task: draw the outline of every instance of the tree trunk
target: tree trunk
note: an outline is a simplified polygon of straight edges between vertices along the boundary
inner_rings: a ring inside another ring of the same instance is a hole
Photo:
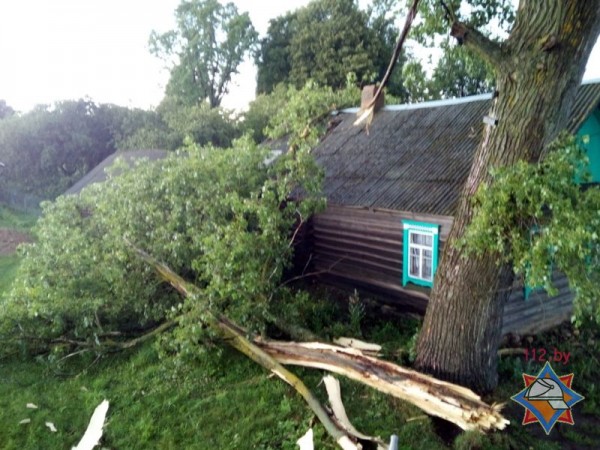
[[[452,228],[436,277],[417,347],[416,367],[437,377],[468,386],[479,392],[487,392],[497,385],[497,349],[500,342],[504,304],[508,296],[513,278],[512,268],[498,265],[499,255],[489,252],[480,257],[472,256],[466,258],[454,244],[463,235],[473,216],[470,199],[482,182],[489,182],[489,168],[514,165],[519,159],[534,162],[540,159],[546,146],[566,125],[569,111],[584,71],[586,62],[600,30],[600,0],[547,0],[542,2],[522,0],[517,11],[517,20],[509,38],[501,44],[496,44],[462,23],[454,22],[451,34],[496,67],[497,91],[489,115],[497,120],[496,125],[484,125],[483,135],[460,199]]]

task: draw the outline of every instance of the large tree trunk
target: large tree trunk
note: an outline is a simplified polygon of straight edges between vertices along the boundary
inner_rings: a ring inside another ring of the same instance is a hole
[[[492,253],[467,258],[453,245],[464,233],[472,218],[473,211],[470,199],[482,182],[489,182],[489,168],[513,165],[517,160],[539,161],[545,147],[565,126],[574,96],[582,78],[586,62],[600,30],[600,0],[561,0],[529,1],[521,0],[517,14],[517,20],[509,38],[499,46],[462,23],[454,22],[451,34],[494,65],[497,75],[497,93],[489,115],[497,119],[497,125],[486,125],[459,203],[453,226],[436,277],[417,347],[416,367],[437,377],[468,386],[479,392],[489,391],[497,385],[497,349],[500,341],[504,306],[513,277],[511,268],[498,265],[499,255]]]

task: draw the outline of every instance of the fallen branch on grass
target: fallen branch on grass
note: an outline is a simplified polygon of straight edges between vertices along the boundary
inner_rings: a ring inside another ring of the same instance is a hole
[[[322,406],[312,399],[312,394],[297,378],[285,370],[280,364],[296,365],[322,369],[348,377],[388,394],[416,405],[428,414],[442,418],[451,422],[466,430],[486,431],[505,428],[509,422],[500,413],[501,405],[488,405],[469,389],[428,376],[364,354],[361,350],[316,342],[308,343],[266,341],[257,339],[251,341],[245,337],[248,333],[224,317],[207,314],[209,326],[230,338],[228,343],[293,386],[305,399],[322,422],[329,421],[327,429],[338,426],[327,417],[323,417]],[[145,252],[134,247],[139,257],[155,269],[160,276],[168,282],[184,296],[198,296],[198,291],[196,287],[182,278],[165,265],[157,261]]]
[[[247,338],[243,330],[223,316],[210,313],[205,315],[206,325],[217,331],[225,338],[227,343],[255,362],[272,372],[295,389],[303,398],[321,422],[329,434],[343,450],[360,450],[352,436],[347,433],[340,424],[336,422],[335,418],[331,417],[316,397],[297,376],[285,368],[276,360]],[[138,256],[151,266],[167,281],[176,289],[185,296],[197,295],[197,288],[180,277],[165,265],[157,261],[145,252],[134,247]]]

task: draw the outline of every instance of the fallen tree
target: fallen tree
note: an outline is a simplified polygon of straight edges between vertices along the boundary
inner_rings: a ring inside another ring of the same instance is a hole
[[[342,375],[417,406],[428,414],[448,420],[464,430],[490,431],[504,429],[509,422],[500,412],[501,404],[488,405],[476,394],[467,388],[435,379],[423,374],[365,354],[361,350],[317,342],[305,343],[272,341],[258,338],[250,339],[246,330],[239,327],[222,314],[215,314],[207,310],[204,316],[204,324],[220,334],[226,342],[291,385],[305,400],[334,439],[343,447],[350,437],[342,431],[341,425],[329,415],[299,378],[284,368],[282,364],[316,368]],[[129,244],[136,254],[149,265],[184,297],[196,297],[201,293],[194,285],[186,281],[167,266],[161,263],[145,252]]]

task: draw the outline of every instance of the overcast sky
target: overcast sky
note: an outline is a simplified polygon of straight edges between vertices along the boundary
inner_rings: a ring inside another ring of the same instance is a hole
[[[174,11],[180,0],[0,0],[0,98],[19,111],[25,111],[40,103],[51,103],[55,101],[88,97],[97,102],[144,108],[156,106],[162,98],[168,75],[162,62],[148,52],[148,37],[153,29],[162,33],[174,27]],[[306,4],[309,0],[234,0],[240,11],[249,11],[252,22],[262,37],[265,33],[270,19]],[[227,107],[239,107],[251,100],[254,94],[256,71],[249,61],[240,66],[240,75],[236,77],[230,93],[222,104]],[[585,78],[600,78],[600,47],[597,43],[589,63]]]

